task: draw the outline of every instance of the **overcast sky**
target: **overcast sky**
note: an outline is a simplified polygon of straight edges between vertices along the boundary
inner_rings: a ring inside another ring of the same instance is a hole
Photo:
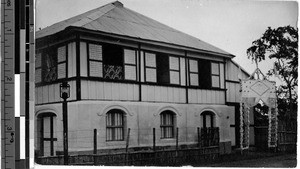
[[[222,49],[236,56],[234,60],[238,63],[250,73],[254,72],[255,66],[246,56],[246,50],[250,47],[252,42],[260,37],[269,26],[273,28],[289,25],[296,27],[298,14],[298,3],[295,1],[263,1],[229,0],[119,0],[128,8],[158,21],[195,37]],[[114,1],[112,0],[36,0],[36,28],[42,28],[71,17]],[[272,60],[263,64],[258,64],[264,73],[273,65]]]

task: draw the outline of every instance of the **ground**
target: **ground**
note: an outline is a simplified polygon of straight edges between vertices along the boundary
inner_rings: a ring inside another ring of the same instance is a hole
[[[218,163],[208,165],[211,167],[262,167],[281,168],[285,168],[296,167],[297,165],[297,158],[296,154],[282,154],[271,157],[262,157],[255,159],[246,159],[237,161],[225,162]]]

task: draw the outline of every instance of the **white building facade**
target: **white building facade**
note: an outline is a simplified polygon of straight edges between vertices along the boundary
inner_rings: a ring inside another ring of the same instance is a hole
[[[151,147],[153,143],[154,128],[156,146],[171,146],[176,144],[176,133],[178,127],[178,145],[190,145],[198,143],[197,127],[219,127],[220,148],[223,153],[230,153],[231,147],[237,145],[237,113],[240,99],[239,92],[240,88],[238,74],[244,78],[249,75],[245,72],[240,70],[232,60],[234,56],[195,38],[175,30],[125,8],[119,1],[104,6],[45,28],[37,33],[36,61],[35,66],[36,88],[35,131],[36,139],[35,148],[43,156],[56,155],[63,151],[63,139],[62,100],[60,96],[59,85],[66,80],[71,87],[70,97],[68,101],[69,152],[93,151],[94,142],[94,129],[97,129],[97,150],[108,149],[125,148],[127,139],[130,147]]]

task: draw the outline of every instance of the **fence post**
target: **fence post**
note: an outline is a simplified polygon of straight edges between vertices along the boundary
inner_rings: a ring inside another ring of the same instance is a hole
[[[198,147],[200,147],[200,127],[197,127],[197,134],[198,138],[197,136],[198,140]]]
[[[178,138],[179,132],[179,128],[177,126],[176,131],[176,152],[178,149]]]
[[[156,139],[155,128],[153,128],[153,151],[156,151]]]
[[[130,128],[128,128],[128,131],[126,143],[126,157],[125,155],[126,159],[126,165],[128,165],[128,150],[129,144],[130,132]]]
[[[129,142],[130,134],[130,128],[128,128],[128,131],[126,143],[126,154],[128,151]]]
[[[94,149],[93,154],[97,154],[97,129],[94,129],[94,147],[93,151]]]

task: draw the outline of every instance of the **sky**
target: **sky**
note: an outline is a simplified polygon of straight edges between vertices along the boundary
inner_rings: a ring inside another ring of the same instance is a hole
[[[260,37],[268,27],[275,28],[290,25],[297,28],[298,14],[298,5],[297,1],[261,1],[239,0],[119,0],[125,7],[135,11],[158,21],[169,26],[193,36],[230,53],[237,56],[233,59],[250,74],[257,68],[253,62],[247,58],[246,50],[251,46],[252,42]],[[115,0],[36,0],[36,29],[43,28],[50,25],[114,1]],[[269,60],[263,63],[259,63],[259,67],[265,74],[269,68],[273,68],[273,61]]]

